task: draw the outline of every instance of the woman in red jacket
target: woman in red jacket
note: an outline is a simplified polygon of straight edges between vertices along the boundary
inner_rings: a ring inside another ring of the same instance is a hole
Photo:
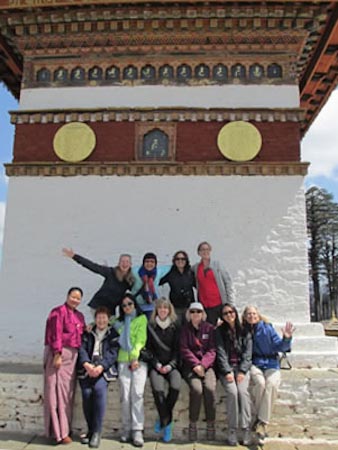
[[[214,327],[210,323],[206,322],[206,314],[202,304],[198,302],[193,302],[190,305],[186,315],[187,322],[182,329],[180,341],[180,350],[182,362],[182,373],[190,388],[189,411],[189,440],[194,441],[197,439],[197,422],[199,418],[200,410],[203,396],[207,425],[207,440],[215,440],[216,387],[216,377],[213,368],[216,356],[215,335]]]

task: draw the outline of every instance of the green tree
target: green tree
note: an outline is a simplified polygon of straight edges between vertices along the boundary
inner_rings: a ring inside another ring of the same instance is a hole
[[[316,187],[311,187],[306,193],[307,228],[309,241],[309,245],[308,252],[309,256],[310,276],[312,283],[314,302],[314,319],[318,321],[324,318],[321,301],[323,290],[328,289],[331,313],[336,312],[338,287],[338,204],[333,201],[333,196],[324,189]]]

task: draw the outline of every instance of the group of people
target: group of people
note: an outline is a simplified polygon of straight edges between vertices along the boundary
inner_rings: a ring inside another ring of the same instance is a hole
[[[173,414],[183,378],[189,386],[189,440],[194,441],[199,437],[197,427],[202,401],[205,409],[208,440],[215,440],[216,385],[218,377],[226,392],[228,430],[227,443],[235,447],[240,440],[244,445],[251,445],[253,430],[260,441],[264,439],[280,380],[278,352],[291,351],[291,342],[294,326],[286,322],[282,338],[253,305],[244,309],[241,321],[235,305],[230,276],[217,261],[211,259],[211,245],[206,241],[198,245],[199,262],[191,267],[186,251],[179,251],[174,254],[171,267],[158,267],[156,254],[145,253],[140,269],[132,268],[130,255],[121,254],[117,268],[97,264],[67,249],[62,249],[65,255],[90,270],[103,276],[105,281],[88,304],[94,311],[94,323],[86,327],[83,315],[77,309],[83,295],[81,288],[73,287],[68,291],[66,303],[51,310],[46,326],[44,367],[45,371],[45,415],[46,433],[59,443],[70,444],[72,406],[76,380],[78,376],[82,393],[83,409],[88,429],[81,439],[92,448],[99,448],[103,421],[106,407],[108,382],[118,378],[120,387],[122,442],[132,442],[135,447],[143,447],[144,411],[144,389],[148,375],[158,415],[154,428],[155,432],[161,434],[164,443],[172,440]],[[159,286],[169,284],[169,298],[159,296]]]

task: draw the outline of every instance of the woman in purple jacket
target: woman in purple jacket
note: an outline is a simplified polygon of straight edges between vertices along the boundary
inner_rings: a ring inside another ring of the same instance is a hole
[[[180,343],[180,350],[182,362],[182,373],[190,388],[189,409],[189,440],[194,442],[197,438],[197,422],[199,418],[200,410],[203,396],[207,425],[207,440],[215,440],[216,389],[216,377],[213,368],[216,356],[215,335],[214,327],[210,323],[206,322],[206,314],[202,304],[198,302],[192,302],[186,314],[187,323],[182,328]]]

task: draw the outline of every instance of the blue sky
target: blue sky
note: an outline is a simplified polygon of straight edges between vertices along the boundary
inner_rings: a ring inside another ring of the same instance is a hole
[[[336,201],[338,202],[338,92],[337,88],[331,96],[302,142],[302,160],[307,161],[311,163],[309,174],[306,179],[306,186],[317,185],[326,189],[334,195]],[[17,109],[17,102],[2,83],[0,86],[0,260],[1,258],[1,247],[3,236],[7,187],[8,181],[5,176],[3,164],[12,160],[12,153],[14,132],[14,128],[10,123],[10,118],[8,111]]]

